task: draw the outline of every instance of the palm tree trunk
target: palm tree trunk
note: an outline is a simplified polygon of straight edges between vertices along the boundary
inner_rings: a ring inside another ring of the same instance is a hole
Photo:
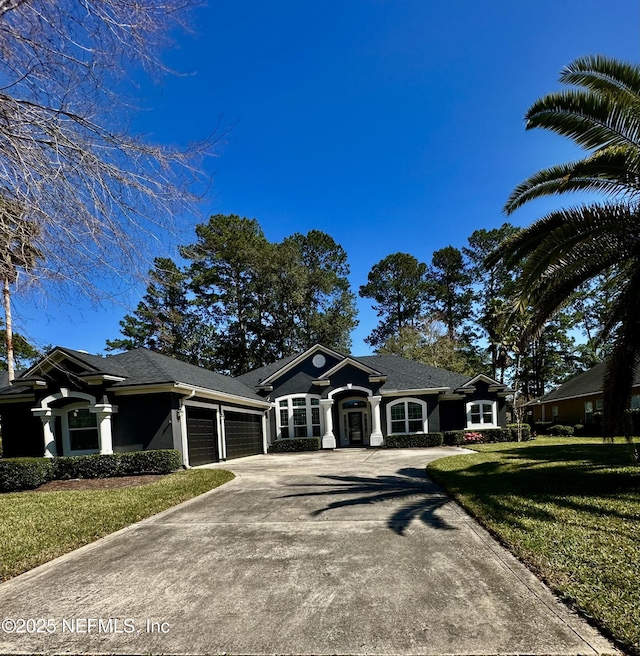
[[[12,322],[9,281],[6,276],[4,279],[3,293],[5,317],[7,360],[8,379],[10,383],[15,378],[14,361],[13,335],[12,332]]]

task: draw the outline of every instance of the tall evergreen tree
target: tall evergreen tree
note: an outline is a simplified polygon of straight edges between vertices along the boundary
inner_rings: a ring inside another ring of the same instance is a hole
[[[256,219],[242,218],[236,215],[213,215],[206,224],[196,225],[197,243],[180,248],[181,255],[192,262],[189,271],[192,289],[196,297],[198,305],[208,323],[213,324],[221,337],[216,348],[216,368],[234,375],[239,375],[261,364],[259,356],[260,338],[254,333],[259,320],[259,311],[256,292],[263,267],[264,258],[268,255],[268,243]]]
[[[357,324],[356,316],[355,297],[351,291],[348,279],[349,269],[346,252],[330,235],[317,230],[312,230],[305,235],[297,233],[286,239],[284,245],[293,247],[297,252],[303,279],[303,293],[298,311],[299,333],[299,348],[304,349],[316,343],[322,343],[342,351],[350,351],[351,342],[350,333]]]
[[[454,341],[460,333],[463,323],[468,320],[471,315],[473,292],[471,287],[472,277],[463,258],[462,252],[454,247],[448,246],[433,253],[431,265],[428,270],[427,277],[428,299],[426,307],[433,317],[440,321],[446,326],[449,339]]]
[[[187,277],[170,258],[155,258],[154,267],[149,273],[150,281],[145,294],[132,315],[126,315],[120,323],[123,338],[107,340],[107,350],[127,350],[142,347],[195,364],[206,364],[208,360],[208,350],[211,337],[196,316],[187,295]]]
[[[346,351],[350,344],[350,332],[356,324],[356,310],[347,277],[349,271],[345,251],[326,233],[314,229],[305,235],[297,233],[279,243],[271,243],[265,237],[257,221],[232,215],[217,215],[195,229],[198,239],[195,244],[182,247],[181,254],[190,261],[191,287],[204,318],[216,329],[216,368],[237,375],[307,348],[317,342]]]
[[[368,283],[360,287],[359,293],[361,297],[373,299],[375,303],[373,307],[381,319],[365,341],[375,348],[380,347],[392,336],[399,337],[406,326],[415,327],[424,317],[425,304],[427,300],[427,265],[419,261],[412,255],[399,252],[388,256],[373,266],[368,275]]]
[[[515,276],[517,271],[506,267],[503,263],[498,262],[488,266],[485,258],[491,253],[507,238],[517,233],[519,228],[505,222],[500,228],[490,230],[480,229],[474,231],[468,239],[468,247],[464,247],[463,251],[469,262],[470,270],[476,289],[474,296],[473,326],[468,338],[479,349],[486,350],[481,344],[486,344],[487,364],[487,373],[496,380],[504,381],[507,368],[511,362],[509,350],[517,340],[517,336],[512,335],[515,325],[511,318],[511,301],[515,288]]]

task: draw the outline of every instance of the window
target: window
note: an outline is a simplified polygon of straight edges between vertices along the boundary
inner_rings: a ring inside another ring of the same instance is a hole
[[[388,406],[388,430],[389,434],[426,432],[426,423],[427,415],[425,402],[418,399],[402,399]]]
[[[497,403],[494,401],[487,401],[482,400],[478,401],[473,401],[466,404],[467,422],[467,428],[478,427],[497,427]]]
[[[596,402],[596,412],[600,412],[600,414],[603,410],[603,399],[597,399]]]
[[[280,399],[278,403],[279,411],[277,426],[280,438],[297,437],[321,437],[320,399],[318,397],[304,396],[297,396]]]
[[[557,423],[559,415],[559,410],[557,405],[553,405],[555,406],[552,406],[552,421]]]
[[[634,410],[639,409],[640,409],[640,394],[634,394],[631,396],[630,403],[630,409]]]
[[[95,414],[89,412],[88,408],[75,408],[67,412],[67,424],[69,437],[70,451],[99,451],[99,439],[97,422],[97,418]]]
[[[282,400],[279,402],[280,411],[279,412],[280,416],[281,438],[289,438],[289,423],[288,400]]]
[[[586,401],[584,405],[585,409],[585,423],[588,424],[592,424],[593,422],[593,402],[591,401]]]

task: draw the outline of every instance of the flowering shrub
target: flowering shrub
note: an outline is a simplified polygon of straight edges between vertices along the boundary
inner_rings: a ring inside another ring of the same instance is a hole
[[[477,432],[469,432],[464,434],[465,444],[481,443],[485,440],[482,434]]]

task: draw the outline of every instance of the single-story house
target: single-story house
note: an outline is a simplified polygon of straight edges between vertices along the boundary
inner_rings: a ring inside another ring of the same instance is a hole
[[[185,467],[265,452],[274,439],[319,436],[323,448],[383,445],[386,435],[494,428],[506,425],[506,397],[511,391],[507,386],[482,375],[469,377],[391,355],[349,356],[319,344],[300,354],[294,355],[234,378],[209,371],[142,348],[104,357],[58,347],[0,391],[0,416],[5,457],[72,455],[172,448],[180,450]]]
[[[552,422],[564,425],[572,425],[581,424],[587,426],[594,424],[598,415],[603,412],[603,384],[605,367],[605,363],[599,363],[587,371],[577,375],[547,394],[529,403],[529,421],[538,422]],[[640,409],[640,366],[635,372],[630,405],[632,409]]]

